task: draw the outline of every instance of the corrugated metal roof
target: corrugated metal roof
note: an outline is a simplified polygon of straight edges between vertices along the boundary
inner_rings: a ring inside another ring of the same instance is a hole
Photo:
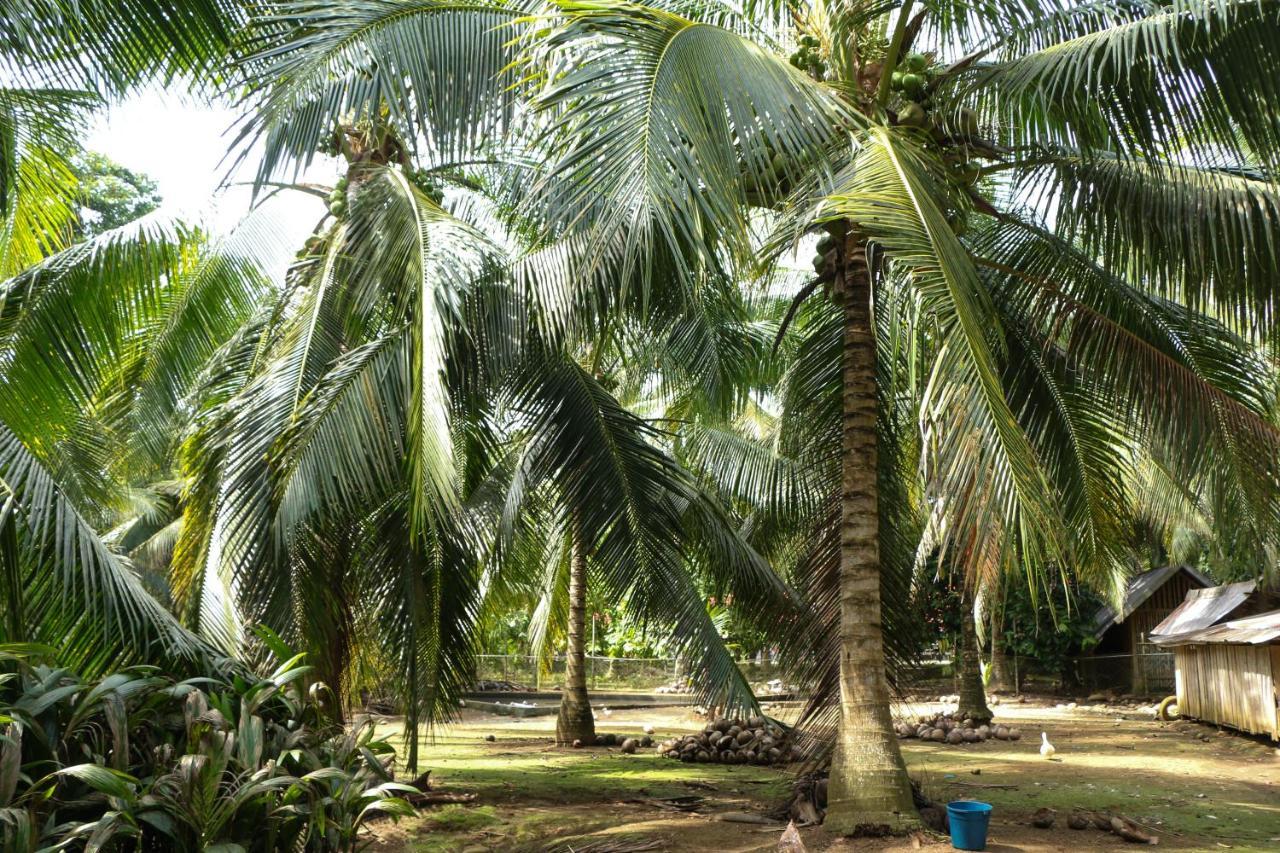
[[[1111,606],[1105,606],[1098,611],[1095,617],[1095,639],[1100,639],[1107,629],[1125,619],[1136,610],[1170,579],[1180,571],[1184,571],[1203,586],[1208,587],[1211,583],[1207,577],[1190,566],[1170,565],[1142,573],[1131,579],[1126,589],[1121,612],[1117,613]]]
[[[1162,645],[1177,644],[1185,635],[1208,629],[1227,617],[1250,597],[1256,587],[1256,581],[1245,581],[1237,583],[1203,589],[1190,590],[1183,603],[1150,632],[1150,640]]]
[[[1231,643],[1261,645],[1280,640],[1280,609],[1262,614],[1232,621],[1198,630],[1161,638],[1156,641],[1163,645],[1182,645],[1198,643]]]

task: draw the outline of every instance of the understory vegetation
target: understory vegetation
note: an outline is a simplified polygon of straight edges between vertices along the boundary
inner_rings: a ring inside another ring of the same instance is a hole
[[[0,645],[0,838],[7,853],[24,853],[63,848],[208,851],[359,850],[362,825],[376,816],[413,814],[402,793],[417,790],[393,780],[394,754],[387,740],[374,735],[372,724],[343,728],[333,717],[335,697],[324,684],[309,680],[299,654],[283,661],[265,679],[247,674],[227,661],[226,672],[176,681],[156,667],[136,665],[90,681],[56,665],[52,649]]]

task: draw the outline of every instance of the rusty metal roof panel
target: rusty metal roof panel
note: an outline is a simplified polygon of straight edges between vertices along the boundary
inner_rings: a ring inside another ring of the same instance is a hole
[[[1243,604],[1256,589],[1256,581],[1245,581],[1237,583],[1214,587],[1190,590],[1183,603],[1150,632],[1150,639],[1157,644],[1168,645],[1182,642],[1185,635],[1202,631],[1218,624]]]
[[[1156,642],[1166,645],[1179,645],[1203,643],[1226,643],[1260,645],[1272,643],[1280,640],[1280,609],[1258,615],[1227,622],[1200,630],[1163,637]]]

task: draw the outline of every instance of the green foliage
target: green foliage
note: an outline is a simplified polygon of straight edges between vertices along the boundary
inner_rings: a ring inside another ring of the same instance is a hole
[[[81,210],[76,235],[80,238],[91,237],[131,222],[158,208],[162,201],[157,183],[147,176],[133,171],[97,152],[84,152],[75,158],[72,163],[81,195]]]
[[[352,851],[362,848],[361,829],[374,814],[409,815],[413,809],[399,794],[413,789],[392,781],[393,749],[367,725],[344,728],[332,719],[332,696],[321,682],[310,683],[300,655],[289,659],[263,679],[232,671],[176,682],[153,667],[133,667],[87,682],[67,669],[43,663],[44,653],[34,648],[0,647],[0,828],[0,848],[17,853],[83,843],[90,849],[149,849],[269,851],[283,850]]]
[[[1104,603],[1102,599],[1081,585],[1052,575],[1043,588],[1034,590],[1022,583],[1009,583],[1005,599],[1001,627],[1006,654],[1016,654],[1039,672],[1055,678],[1064,683],[1072,683],[1075,677],[1070,659],[1088,651],[1097,643],[1094,637],[1094,616]]]

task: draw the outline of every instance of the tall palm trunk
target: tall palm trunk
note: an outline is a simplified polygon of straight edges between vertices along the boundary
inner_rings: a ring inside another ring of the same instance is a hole
[[[976,633],[972,593],[967,591],[962,594],[961,635],[959,654],[959,699],[957,717],[971,719],[978,724],[991,722],[993,715],[986,702],[985,691],[982,679],[979,648]]]
[[[994,694],[1004,692],[1013,692],[1017,689],[1014,684],[1009,660],[1006,652],[1000,608],[993,605],[991,611],[989,633],[990,659],[990,677],[988,681],[989,693]]]
[[[587,692],[585,662],[585,620],[587,577],[586,546],[583,539],[580,523],[575,515],[570,524],[571,544],[569,594],[568,642],[566,660],[566,672],[556,729],[556,742],[563,745],[579,740],[584,744],[592,744],[595,740],[594,719]]]
[[[23,587],[21,569],[19,561],[16,522],[17,506],[15,500],[11,495],[0,509],[0,601],[4,606],[4,624],[0,626],[0,640],[12,643],[22,642],[27,636],[23,615]]]
[[[909,781],[891,720],[881,621],[877,447],[877,387],[872,282],[864,243],[853,232],[845,237],[836,284],[844,309],[842,449],[843,453],[840,586],[841,657],[840,661],[841,723],[830,776],[827,827],[840,834],[863,832],[886,825],[897,830],[917,823]]]

